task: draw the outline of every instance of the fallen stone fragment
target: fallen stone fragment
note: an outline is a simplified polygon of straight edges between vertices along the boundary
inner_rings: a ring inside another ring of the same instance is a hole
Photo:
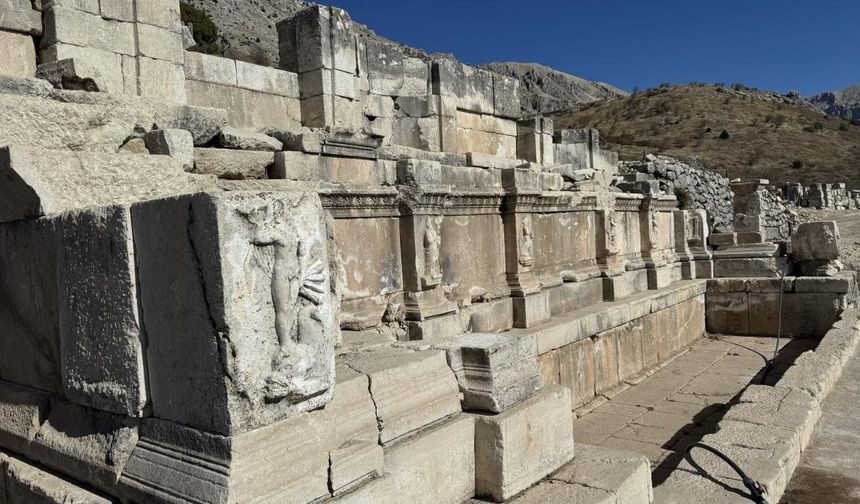
[[[274,152],[282,150],[283,144],[277,139],[262,133],[253,131],[227,127],[222,130],[219,136],[219,143],[223,148],[253,151],[270,151]]]

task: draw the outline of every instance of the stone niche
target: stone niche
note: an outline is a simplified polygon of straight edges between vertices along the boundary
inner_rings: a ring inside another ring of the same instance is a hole
[[[338,338],[338,305],[329,280],[326,226],[318,196],[312,193],[258,193],[234,192],[222,194],[201,194],[138,204],[132,207],[143,317],[148,336],[147,359],[153,414],[160,418],[227,435],[247,431],[326,404],[331,397],[334,374],[334,345]]]

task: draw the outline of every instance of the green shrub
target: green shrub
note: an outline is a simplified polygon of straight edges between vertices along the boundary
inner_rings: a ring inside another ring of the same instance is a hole
[[[728,139],[730,136],[730,134],[725,130],[721,130],[723,131],[719,134],[718,138],[724,140]]]
[[[219,32],[218,28],[206,12],[191,5],[184,2],[180,2],[181,21],[184,24],[192,23],[193,27],[193,34],[196,45],[188,50],[204,53],[216,55],[220,53],[218,41],[219,39]]]

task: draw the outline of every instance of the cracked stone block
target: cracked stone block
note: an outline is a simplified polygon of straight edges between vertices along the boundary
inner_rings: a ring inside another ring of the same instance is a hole
[[[386,502],[408,502],[412,504],[435,504],[441,502],[458,503],[475,496],[475,423],[470,416],[461,414],[385,448],[385,475],[344,495],[334,502],[341,504],[370,504]]]
[[[549,385],[531,398],[497,415],[475,415],[476,495],[490,497],[497,502],[502,502],[537,482],[569,461],[574,456],[574,443],[572,425],[573,420],[570,391],[565,387]]]
[[[526,336],[511,336],[473,333],[455,338],[446,347],[448,362],[457,377],[463,396],[463,409],[486,411],[497,413],[507,409],[537,392],[543,385],[543,378],[537,362],[536,346],[533,338]]]
[[[148,337],[148,369],[153,412],[158,417],[223,434],[245,432],[309,410],[320,408],[330,401],[335,377],[334,346],[338,338],[339,302],[333,293],[328,271],[328,240],[322,207],[316,193],[290,192],[273,193],[232,191],[225,193],[195,195],[149,202],[132,207],[142,310]]]
[[[380,430],[380,442],[385,445],[446,417],[461,411],[458,385],[454,374],[448,366],[444,351],[413,351],[385,349],[345,355],[342,360],[351,368],[369,377],[371,394],[375,403]]]
[[[839,250],[838,243],[840,234],[835,221],[801,223],[794,232],[791,239],[792,256],[795,261],[834,260],[839,259]]]
[[[0,177],[7,179],[2,188],[2,201],[0,205],[0,222],[59,215],[63,212],[160,198],[214,187],[211,180],[184,173],[179,165],[170,158],[158,156],[132,156],[86,152],[55,151],[15,146],[0,148]]]
[[[347,13],[339,8],[315,5],[300,11],[294,16],[277,24],[279,44],[280,64],[282,69],[299,74],[321,68],[339,70],[352,73],[357,68],[356,43],[352,21]]]
[[[135,258],[130,210],[127,206],[112,206],[65,213],[62,218],[62,236],[59,261],[59,330],[63,385],[66,396],[75,403],[130,416],[140,416],[148,401],[145,373],[144,336],[140,322]]]
[[[219,136],[219,142],[221,146],[230,149],[257,151],[269,151],[276,152],[282,150],[283,144],[278,140],[265,134],[250,130],[245,130],[229,127],[223,129]]]
[[[647,458],[637,453],[579,443],[576,448],[576,454],[572,462],[550,477],[554,480],[559,480],[589,488],[603,490],[615,496],[617,504],[648,504],[652,502],[653,496],[650,465]]]
[[[439,59],[432,62],[431,78],[433,89],[433,94],[456,99],[458,103],[458,108],[474,112],[489,114],[494,114],[493,73],[472,67],[451,59]]]
[[[138,439],[137,421],[124,416],[100,411],[59,400],[55,400],[45,421],[30,446],[30,457],[50,468],[109,493],[114,492],[121,473]]]

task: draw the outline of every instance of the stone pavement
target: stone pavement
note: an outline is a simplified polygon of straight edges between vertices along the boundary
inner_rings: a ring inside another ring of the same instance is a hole
[[[646,456],[651,463],[654,487],[659,485],[682,459],[684,449],[713,431],[732,400],[750,383],[760,383],[767,358],[773,354],[775,338],[720,336],[719,339],[704,339],[664,367],[658,370],[640,382],[618,390],[604,403],[573,421],[575,442],[638,452]],[[776,364],[766,377],[766,384],[774,383],[798,354],[814,347],[816,340],[784,339],[780,342],[781,352]]]
[[[860,503],[860,430],[857,425],[860,414],[860,355],[855,354],[845,365],[840,379],[822,406],[822,416],[809,445],[804,452],[782,499],[781,504],[802,504],[816,502],[835,504]]]

